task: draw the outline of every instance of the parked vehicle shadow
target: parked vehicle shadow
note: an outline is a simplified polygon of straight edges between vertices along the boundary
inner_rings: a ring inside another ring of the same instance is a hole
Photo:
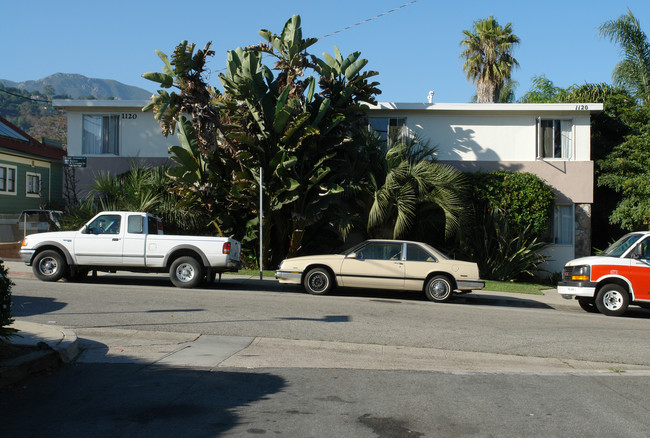
[[[444,304],[482,305],[510,307],[553,309],[550,305],[536,300],[529,295],[517,294],[511,296],[493,295],[481,293],[456,294],[449,302]],[[428,302],[423,292],[413,291],[399,291],[391,290],[344,288],[340,287],[333,290],[328,296],[338,296],[366,298],[373,300],[381,300],[397,302]],[[244,282],[236,280],[227,279],[222,281],[220,286],[218,282],[210,287],[224,287],[230,289],[255,290],[305,294],[304,289],[297,285],[285,285],[272,281],[248,280]]]

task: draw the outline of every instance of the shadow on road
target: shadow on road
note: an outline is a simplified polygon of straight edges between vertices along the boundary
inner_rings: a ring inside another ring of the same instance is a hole
[[[3,436],[37,436],[60,437],[83,436],[102,437],[129,436],[166,437],[196,437],[219,436],[240,423],[238,412],[243,406],[252,404],[282,390],[287,385],[283,378],[270,373],[195,370],[127,363],[113,364],[95,363],[91,364],[68,364],[50,374],[37,377],[14,387],[7,388],[0,393],[0,409],[3,413],[2,430]]]
[[[23,317],[54,312],[62,309],[66,307],[67,303],[59,301],[53,298],[36,297],[15,295],[12,295],[12,306],[11,313],[13,317]]]

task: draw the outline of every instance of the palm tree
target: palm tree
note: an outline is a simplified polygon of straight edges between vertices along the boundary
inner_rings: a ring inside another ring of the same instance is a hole
[[[506,80],[510,79],[512,70],[519,65],[512,55],[514,48],[520,41],[518,37],[512,33],[512,23],[508,23],[505,27],[500,26],[494,17],[490,16],[486,19],[475,20],[473,30],[463,30],[464,39],[459,44],[464,48],[460,57],[465,59],[463,70],[466,74],[468,79],[475,83],[477,88],[478,103],[493,102],[499,102],[500,94]]]
[[[620,16],[617,20],[607,21],[600,26],[600,35],[608,38],[613,42],[618,44],[621,48],[624,59],[617,64],[612,75],[614,84],[621,86],[631,91],[631,93],[645,105],[650,102],[650,44],[646,35],[641,29],[640,23],[628,8],[628,14]]]
[[[396,144],[385,152],[383,174],[372,177],[374,188],[374,201],[371,208],[368,221],[368,230],[378,237],[404,238],[410,235],[418,223],[427,222],[435,226],[437,217],[444,216],[444,232],[447,237],[458,228],[461,213],[464,208],[460,195],[463,185],[463,174],[449,166],[439,164],[434,161],[435,148],[414,138]],[[426,215],[418,215],[423,211],[427,211]]]

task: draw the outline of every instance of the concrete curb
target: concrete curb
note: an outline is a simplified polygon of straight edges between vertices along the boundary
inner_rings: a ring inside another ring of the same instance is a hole
[[[51,325],[38,324],[25,321],[15,321],[10,327],[19,331],[8,339],[10,345],[38,348],[31,353],[11,359],[0,362],[0,388],[16,383],[32,375],[57,367],[63,363],[70,363],[80,354],[77,335],[73,330]]]

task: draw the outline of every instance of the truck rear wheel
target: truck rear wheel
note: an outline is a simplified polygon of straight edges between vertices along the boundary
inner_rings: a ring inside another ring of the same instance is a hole
[[[595,299],[596,306],[600,312],[608,316],[619,316],[626,312],[629,302],[629,294],[622,286],[615,284],[605,284],[599,291],[596,296],[596,301]]]
[[[58,251],[52,250],[46,250],[39,253],[33,260],[32,269],[35,276],[39,279],[43,281],[53,282],[57,281],[63,277],[67,270],[67,264],[63,256]]]
[[[171,281],[176,287],[187,288],[192,288],[197,286],[202,280],[204,276],[202,266],[195,258],[188,256],[184,256],[176,259],[171,265],[169,273]]]

